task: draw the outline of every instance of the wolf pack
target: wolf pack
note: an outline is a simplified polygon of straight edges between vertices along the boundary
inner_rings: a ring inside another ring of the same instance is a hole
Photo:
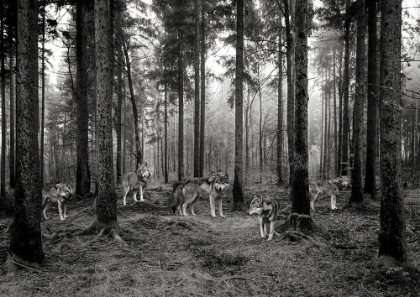
[[[196,214],[194,208],[200,199],[208,200],[209,212],[212,217],[216,217],[216,203],[218,210],[219,217],[224,217],[222,203],[224,198],[228,193],[231,187],[228,174],[220,169],[219,171],[210,173],[207,177],[195,178],[186,178],[173,184],[170,202],[170,206],[174,215],[185,216],[189,215],[188,210],[194,217]],[[274,226],[275,222],[281,210],[280,201],[272,196],[254,197],[250,203],[247,213],[250,215],[254,215],[258,218],[260,235],[262,239],[272,240],[275,233]],[[151,176],[151,172],[147,163],[139,165],[135,172],[130,172],[124,175],[121,182],[122,190],[122,202],[124,206],[127,205],[127,196],[131,191],[134,203],[144,201],[144,191],[150,180]],[[330,197],[331,201],[331,209],[337,209],[336,202],[336,198],[340,190],[344,189],[350,186],[350,180],[348,176],[343,176],[334,179],[309,183],[310,205],[311,209],[315,211],[314,204],[317,199],[323,197]],[[67,203],[71,200],[74,195],[74,191],[69,183],[59,183],[47,190],[42,190],[42,209],[45,220],[48,219],[46,212],[52,203],[56,203],[58,209],[60,220],[65,220],[67,216]],[[139,192],[139,201],[137,198],[137,192]]]

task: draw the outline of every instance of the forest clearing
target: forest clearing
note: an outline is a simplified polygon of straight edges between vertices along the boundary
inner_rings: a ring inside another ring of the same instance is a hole
[[[376,261],[378,250],[379,202],[368,201],[369,211],[359,212],[352,210],[343,211],[341,208],[348,199],[349,191],[341,191],[337,199],[338,210],[330,210],[328,198],[319,199],[316,204],[317,212],[313,213],[313,219],[331,236],[330,240],[320,244],[282,240],[277,236],[270,242],[259,238],[257,218],[243,213],[230,211],[230,194],[224,202],[225,217],[210,218],[207,201],[202,200],[197,204],[198,216],[173,216],[167,203],[172,186],[152,184],[146,191],[146,202],[134,204],[129,198],[127,206],[122,206],[122,199],[118,198],[118,214],[120,227],[125,231],[125,245],[119,245],[107,237],[81,236],[51,240],[44,237],[43,246],[47,261],[45,267],[34,269],[17,268],[14,272],[6,272],[4,265],[0,266],[0,296],[99,296],[292,296],[396,296],[420,296],[420,274],[414,270],[407,273],[387,267],[378,267]],[[70,204],[69,217],[61,223],[55,206],[49,209],[50,219],[42,222],[43,233],[76,231],[85,228],[93,219],[93,213],[89,211],[91,201],[84,200]],[[407,233],[408,253],[414,267],[420,267],[420,189],[408,189],[406,195]],[[245,197],[248,202],[256,195],[275,195],[281,202],[282,210],[276,224],[283,223],[291,210],[288,190],[264,184],[245,188]],[[0,252],[8,248],[7,227],[12,218],[0,218]],[[5,253],[1,252],[0,264],[6,262]]]

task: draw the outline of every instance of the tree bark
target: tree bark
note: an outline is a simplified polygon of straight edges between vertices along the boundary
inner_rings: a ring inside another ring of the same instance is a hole
[[[281,27],[280,27],[278,32],[279,36],[278,47],[279,45],[278,52],[279,50],[278,61],[279,76],[278,83],[278,106],[277,129],[277,146],[276,144],[277,154],[276,166],[277,172],[277,184],[280,185],[284,184],[283,177],[282,169],[283,149],[283,113],[282,90],[283,79],[282,75],[283,61],[282,62],[283,57],[282,50],[282,37],[283,31]],[[280,23],[281,26],[281,20]]]
[[[178,58],[178,92],[179,106],[178,129],[178,180],[182,180],[184,176],[184,122],[183,124],[184,118],[184,101],[183,96],[184,88],[183,75],[184,77],[183,64],[183,49],[182,44],[183,34],[180,24],[178,27],[178,51],[179,49]]]
[[[377,144],[376,140],[377,136],[377,103],[378,99],[377,74],[377,27],[376,20],[377,22],[376,9],[376,1],[367,1],[368,11],[368,65],[367,110],[367,134],[366,167],[364,193],[367,193],[371,195],[372,199],[376,199],[376,162]]]
[[[34,264],[41,264],[45,257],[42,249],[41,236],[41,192],[39,158],[33,155],[38,156],[39,150],[38,136],[39,128],[38,73],[38,28],[37,24],[38,10],[38,1],[24,0],[18,0],[18,41],[17,80],[17,99],[16,110],[19,115],[16,122],[16,130],[17,146],[16,157],[17,161],[15,199],[15,216],[11,227],[10,244],[10,253],[9,260]]]
[[[381,18],[381,71],[380,78],[382,105],[381,126],[380,134],[381,136],[381,167],[382,195],[380,216],[379,249],[379,256],[390,256],[402,262],[407,260],[407,247],[405,237],[405,218],[404,201],[401,186],[401,114],[400,110],[401,92],[402,85],[401,78],[401,36],[402,14],[402,1],[396,0],[382,0],[383,8]]]
[[[115,191],[113,163],[112,118],[112,60],[113,56],[112,29],[112,6],[111,1],[95,0],[95,33],[96,85],[97,111],[97,132],[98,152],[98,192],[96,208],[96,220],[93,225],[98,225],[103,229],[112,228],[116,228],[117,224],[117,211],[116,213],[117,197]]]
[[[13,70],[14,66],[14,53],[11,53],[9,58],[10,78],[10,110],[9,114],[10,120],[10,137],[9,141],[10,145],[9,154],[9,184],[11,188],[15,188],[15,91],[14,93],[15,87],[15,71]]]
[[[199,69],[200,63],[200,19],[199,0],[195,0],[194,4],[195,6],[195,29],[194,52],[194,79],[195,83],[194,96],[195,100],[194,101],[194,166],[194,177],[200,177],[200,73]]]
[[[137,169],[141,163],[142,157],[142,152],[140,136],[139,119],[137,106],[136,101],[136,97],[134,91],[133,81],[131,67],[131,61],[129,55],[129,41],[123,44],[123,49],[125,57],[125,63],[129,89],[130,95],[130,100],[132,105],[135,136],[136,154],[136,164],[135,168]]]
[[[364,109],[366,93],[365,91],[366,79],[365,67],[366,53],[365,41],[366,33],[366,25],[365,2],[361,0],[358,5],[357,28],[356,60],[356,93],[354,105],[353,134],[354,156],[354,162],[352,174],[352,189],[349,204],[353,206],[360,206],[363,202],[363,184],[362,177],[363,173],[362,162],[362,156],[363,142],[362,138],[363,134],[364,114]]]
[[[0,31],[1,37],[0,36],[1,51],[2,55],[1,56],[1,101],[2,127],[1,150],[1,187],[0,192],[1,200],[5,199],[6,191],[6,178],[5,180],[6,172],[6,136],[7,132],[6,119],[6,86],[5,63],[5,54],[4,25],[4,21],[3,10],[0,15],[1,17],[0,23],[1,23],[0,27]]]
[[[76,29],[77,33],[76,38],[77,79],[77,85],[75,97],[75,100],[77,108],[77,129],[78,131],[76,140],[77,146],[77,158],[76,181],[76,194],[82,196],[90,192],[90,181],[89,158],[89,123],[88,100],[88,71],[87,40],[88,36],[86,15],[88,11],[87,5],[88,5],[87,1],[82,0],[78,0],[76,5]]]
[[[287,129],[288,145],[289,171],[290,171],[289,178],[289,186],[294,182],[292,180],[294,175],[293,173],[294,147],[293,149],[294,142],[293,138],[294,126],[295,98],[295,54],[295,35],[293,29],[291,25],[294,18],[293,9],[294,11],[294,4],[293,4],[295,0],[290,0],[291,4],[289,7],[289,0],[284,0],[285,10],[286,35],[287,45],[287,83],[288,87],[287,92]]]
[[[204,176],[204,166],[205,138],[205,118],[206,96],[205,92],[206,90],[206,74],[205,70],[206,64],[206,41],[205,32],[206,34],[205,25],[205,1],[203,0],[201,2],[201,67],[201,100],[200,105],[201,103],[200,120],[201,120],[200,125],[200,176]]]
[[[344,58],[344,63],[343,86],[343,124],[342,147],[342,158],[341,162],[345,164],[341,169],[341,175],[347,175],[350,164],[345,162],[349,162],[349,135],[350,131],[349,108],[349,95],[350,71],[349,67],[350,53],[350,25],[351,21],[350,10],[350,0],[346,0],[346,13],[345,30],[344,39],[345,43]]]
[[[235,92],[235,157],[233,190],[233,198],[232,209],[233,211],[244,210],[246,209],[243,192],[243,82],[244,60],[244,0],[237,0],[237,20],[236,52],[236,69]]]

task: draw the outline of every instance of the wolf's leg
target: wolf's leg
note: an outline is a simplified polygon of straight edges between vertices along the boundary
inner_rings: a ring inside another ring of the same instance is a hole
[[[177,206],[177,209],[180,216],[182,216],[183,215],[182,210],[181,204]]]
[[[136,199],[137,191],[138,190],[134,190],[133,196],[133,200],[136,202],[138,202],[137,197]]]
[[[222,198],[220,197],[218,201],[217,200],[218,204],[219,214],[221,217],[225,217],[223,213],[222,204]]]
[[[195,216],[196,215],[194,209],[195,206],[199,199],[199,197],[196,197],[192,203],[191,203],[189,207],[192,214],[193,215]]]
[[[130,189],[130,187],[125,188],[123,189],[124,191],[123,200],[123,204],[125,207],[126,203],[126,197]]]
[[[58,207],[59,214],[60,220],[64,221],[62,220],[66,219],[63,217],[62,210],[62,202],[58,199],[57,203]]]
[[[212,217],[216,217],[215,210],[215,198],[211,193],[209,196],[209,202],[210,214]]]
[[[143,194],[143,187],[141,184],[139,188],[140,194],[140,201],[143,202],[144,201]]]
[[[263,225],[263,218],[259,216],[258,217],[259,225],[261,238],[265,238],[265,235]]]
[[[67,218],[67,203],[65,203],[63,202],[62,204],[64,212],[63,210],[63,217],[66,218]]]
[[[267,223],[263,221],[263,225],[264,239],[267,235]]]
[[[49,202],[45,202],[44,206],[43,207],[43,214],[46,220],[48,220],[48,218],[46,214],[46,212],[50,204]]]
[[[336,197],[335,195],[331,195],[331,209],[337,209],[336,204]]]
[[[310,201],[310,208],[314,211],[315,211],[314,204],[314,203],[317,198],[317,196],[315,196],[312,198],[311,196]]]
[[[274,221],[271,221],[270,223],[269,232],[269,236],[267,240],[267,241],[271,241],[273,239],[274,231]]]
[[[184,216],[188,216],[186,209],[188,205],[187,206],[187,202],[184,202],[182,205],[182,215]]]

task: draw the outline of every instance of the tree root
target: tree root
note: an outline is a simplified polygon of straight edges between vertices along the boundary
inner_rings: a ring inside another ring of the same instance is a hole
[[[124,245],[128,245],[122,237],[124,233],[118,225],[116,221],[108,223],[101,223],[96,219],[89,227],[79,231],[74,234],[76,236],[80,236],[97,235],[93,241],[97,241],[104,237],[104,236],[108,236],[114,240],[119,244]]]
[[[45,261],[41,262],[43,263],[31,262],[24,260],[20,257],[9,251],[7,259],[5,265],[8,269],[8,271],[13,272],[19,267],[38,272],[42,272],[41,269]]]
[[[288,240],[294,242],[299,242],[303,240],[311,243],[317,246],[322,247],[326,246],[328,243],[329,236],[321,227],[317,226],[310,215],[306,215],[294,213],[291,213],[285,223],[276,228],[276,230],[280,235],[282,240]]]

